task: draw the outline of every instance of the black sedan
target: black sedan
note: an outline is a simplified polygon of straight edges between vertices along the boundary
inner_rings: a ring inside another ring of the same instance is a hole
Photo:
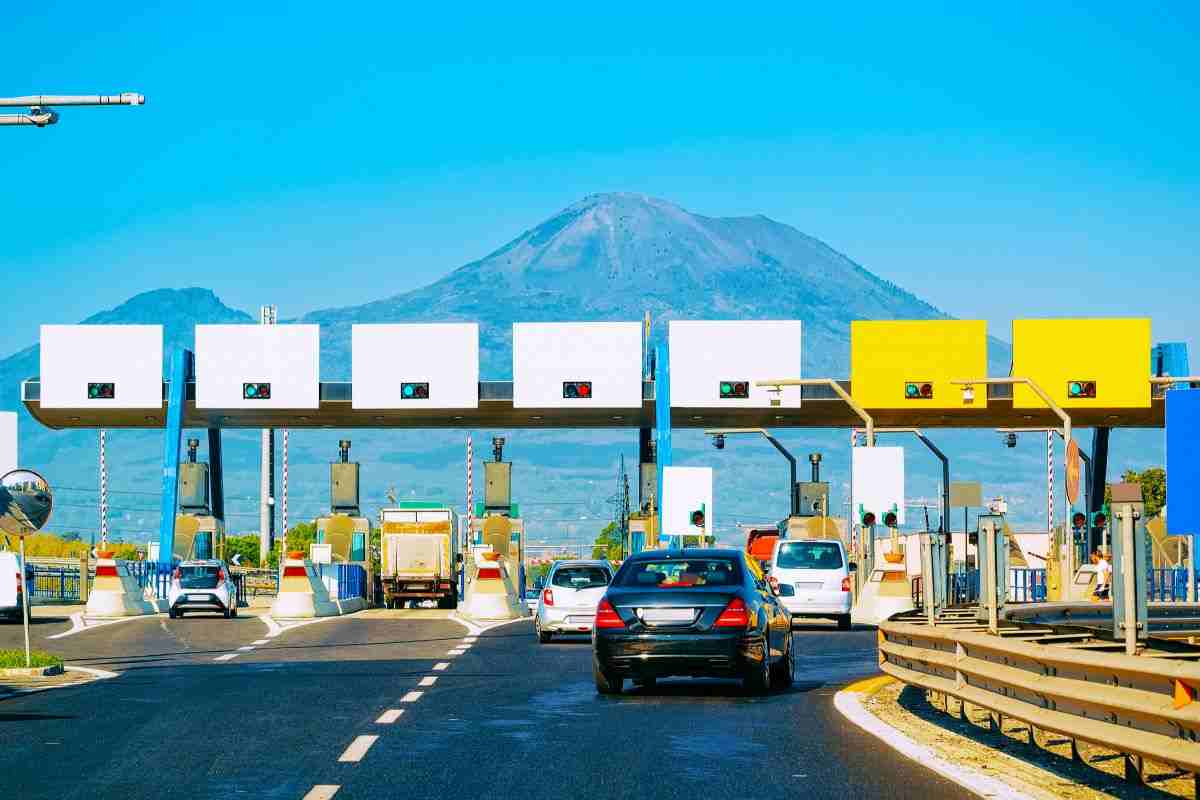
[[[599,604],[593,629],[593,672],[598,693],[619,694],[626,677],[641,685],[651,685],[661,676],[741,677],[747,689],[758,694],[791,683],[793,658],[790,615],[777,599],[757,564],[739,550],[713,549],[649,550],[626,559]]]

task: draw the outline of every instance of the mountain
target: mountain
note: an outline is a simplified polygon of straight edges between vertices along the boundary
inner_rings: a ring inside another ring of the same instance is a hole
[[[479,260],[460,267],[430,285],[358,306],[315,311],[293,321],[322,324],[322,377],[327,380],[350,378],[350,326],[355,323],[452,320],[478,321],[481,326],[481,373],[487,380],[510,377],[512,321],[637,320],[649,311],[654,324],[651,341],[661,340],[670,318],[797,318],[805,321],[805,374],[843,376],[849,372],[849,327],[851,319],[946,319],[946,315],[909,292],[878,277],[815,238],[762,216],[719,218],[696,215],[666,201],[633,194],[599,194],[582,199]],[[507,456],[515,462],[514,489],[532,538],[592,537],[610,516],[618,458],[636,475],[637,445],[633,431],[475,431],[476,455],[482,460],[491,434],[508,436]],[[328,468],[340,437],[354,439],[352,457],[363,465],[363,502],[370,516],[393,485],[400,496],[464,502],[463,431],[315,431],[293,431],[289,444],[289,522],[313,518],[327,508]],[[21,457],[24,464],[43,470],[57,491],[54,527],[90,534],[97,520],[96,432],[50,431],[35,423],[18,403],[19,381],[38,373],[36,345],[0,362],[0,408],[20,410]],[[715,456],[701,432],[678,431],[674,443],[676,463],[713,465],[717,470],[716,518],[719,531],[729,534],[736,522],[761,522],[783,516],[787,503],[782,459],[763,443],[744,440]],[[951,455],[953,479],[982,479],[989,495],[1006,494],[1018,522],[1044,518],[1045,439],[1025,436],[1016,452],[1002,449],[990,433],[938,432],[936,440]],[[144,542],[157,530],[162,436],[154,432],[114,431],[108,435],[112,529],[118,535]],[[168,345],[191,345],[195,323],[254,323],[252,316],[224,305],[211,290],[153,290],[84,320],[84,324],[163,323]],[[258,529],[259,432],[229,430],[224,437],[227,519],[234,533]],[[799,456],[816,449],[825,453],[825,478],[831,482],[835,509],[847,493],[849,461],[844,431],[778,431],[781,440]],[[908,495],[936,498],[940,471],[923,450],[910,446]],[[1010,354],[1007,344],[991,340],[991,373],[1007,374]],[[1122,467],[1161,463],[1154,446],[1140,448]]]
[[[910,293],[873,274],[818,240],[764,216],[717,218],[696,215],[666,201],[631,193],[591,195],[525,232],[486,257],[462,267],[426,287],[363,305],[312,312],[299,321],[323,324],[322,372],[349,367],[349,326],[354,323],[406,320],[467,320],[481,323],[481,371],[491,379],[511,377],[511,321],[638,320],[649,311],[657,338],[665,334],[664,321],[674,319],[737,319],[791,318],[805,321],[805,370],[807,374],[848,375],[850,321],[854,319],[934,319],[948,316]]]

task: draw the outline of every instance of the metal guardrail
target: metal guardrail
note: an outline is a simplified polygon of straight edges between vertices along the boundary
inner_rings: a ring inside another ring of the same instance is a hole
[[[998,636],[979,631],[972,618],[965,616],[933,626],[894,620],[879,625],[879,654],[881,670],[904,683],[956,698],[965,703],[991,711],[996,725],[1006,716],[1075,741],[1086,741],[1127,755],[1127,773],[1131,758],[1148,759],[1192,773],[1200,772],[1200,664],[1163,654],[1131,656],[1078,645],[1080,636],[1063,635],[1050,628],[1007,628]]]

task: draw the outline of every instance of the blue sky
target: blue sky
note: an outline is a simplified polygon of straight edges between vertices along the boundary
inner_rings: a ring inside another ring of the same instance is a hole
[[[419,286],[491,250],[585,194],[612,190],[645,191],[707,215],[765,214],[824,240],[866,267],[957,316],[989,319],[992,333],[1008,339],[1010,318],[1022,316],[1150,315],[1156,340],[1189,340],[1195,366],[1200,360],[1195,306],[1200,297],[1200,99],[1196,4],[1005,4],[986,14],[964,13],[961,4],[835,4],[835,9],[767,10],[700,4],[569,6],[411,6],[296,2],[284,13],[246,11],[239,2],[122,11],[75,1],[7,11],[0,63],[0,94],[141,91],[149,98],[144,108],[65,109],[56,128],[0,130],[0,269],[26,292],[22,313],[0,329],[0,356],[31,344],[41,322],[72,322],[151,287],[203,285],[241,309],[275,301],[286,318],[317,308],[360,303]]]

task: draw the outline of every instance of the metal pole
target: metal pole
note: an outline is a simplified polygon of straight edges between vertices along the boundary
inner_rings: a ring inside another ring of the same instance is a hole
[[[1133,507],[1125,504],[1121,516],[1121,536],[1122,548],[1120,569],[1123,586],[1124,638],[1126,655],[1135,655],[1137,644],[1137,606],[1135,565],[1137,561],[1134,554],[1134,521]]]
[[[998,633],[998,598],[997,575],[998,571],[995,557],[996,551],[996,538],[997,532],[993,523],[989,520],[982,527],[983,540],[980,544],[986,547],[988,555],[987,560],[988,568],[982,577],[984,582],[984,591],[987,604],[989,632],[994,635]]]
[[[108,535],[108,506],[107,483],[106,450],[106,432],[102,428],[99,432],[99,501],[100,521],[101,543],[102,549],[107,549]]]
[[[1195,602],[1196,576],[1193,549],[1195,542],[1195,535],[1187,535],[1187,585],[1186,598],[1189,603]]]
[[[772,434],[765,430],[761,430],[762,435],[785,457],[789,464],[789,481],[790,515],[799,516],[799,498],[796,487],[797,481],[797,461],[790,453]]]
[[[283,430],[282,475],[282,529],[281,560],[286,559],[288,526],[288,459],[289,429]]]
[[[863,421],[867,439],[867,446],[875,446],[875,427],[873,418],[864,408],[854,401],[850,394],[845,391],[837,380],[832,378],[819,378],[815,379],[776,379],[755,381],[755,386],[773,388],[776,392],[787,386],[829,386]]]
[[[1054,526],[1054,433],[1048,430],[1046,433],[1047,455],[1047,476],[1048,480],[1047,489],[1047,511],[1048,515],[1047,520],[1047,530],[1052,534]]]
[[[19,539],[20,559],[21,563],[20,570],[20,582],[22,593],[22,611],[26,668],[31,668],[31,656],[29,632],[29,611],[30,601],[26,577],[25,534],[21,533]]]

